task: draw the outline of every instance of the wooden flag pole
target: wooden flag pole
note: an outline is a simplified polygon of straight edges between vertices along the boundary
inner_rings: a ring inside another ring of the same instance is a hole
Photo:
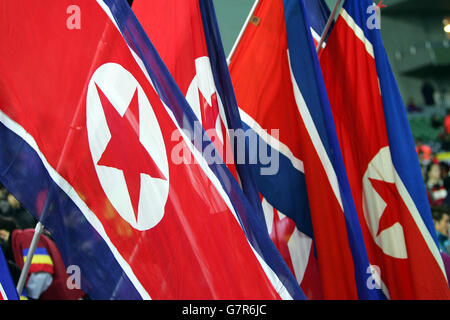
[[[317,53],[319,53],[322,48],[323,44],[331,26],[332,22],[333,22],[338,9],[342,1],[343,0],[337,0],[334,8],[328,20],[326,25],[319,42],[316,49]]]
[[[243,26],[228,56],[227,60],[227,64],[229,64],[234,53],[245,31],[245,30],[249,23],[257,6],[260,1],[261,0],[255,0],[255,1],[246,20],[245,21]]]

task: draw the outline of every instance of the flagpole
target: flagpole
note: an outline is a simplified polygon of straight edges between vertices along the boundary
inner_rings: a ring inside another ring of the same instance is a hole
[[[338,9],[342,1],[343,0],[337,0],[334,8],[328,20],[326,25],[319,42],[316,49],[317,53],[319,53],[321,49],[327,35],[331,26],[332,22],[333,22]]]
[[[245,21],[243,27],[242,27],[238,36],[228,56],[227,60],[227,64],[229,64],[234,53],[244,33],[246,28],[249,23],[252,16],[260,0],[255,0],[255,1],[246,20]]]
[[[34,253],[44,228],[41,222],[39,221],[36,226],[32,241],[30,245],[29,251],[16,288],[20,297],[22,291],[29,271]],[[73,143],[75,134],[80,131],[82,127],[77,126],[77,121],[81,114],[83,104],[81,100],[80,100],[72,119],[70,130],[67,135],[55,170],[58,172],[67,155],[67,151]],[[49,209],[50,203],[50,198],[56,191],[56,187],[52,184],[49,189],[45,204],[41,212],[40,219],[42,219]],[[97,51],[90,68],[90,72],[93,72],[93,68],[95,67],[95,63],[98,59],[100,51]],[[103,37],[109,29],[115,27],[110,23],[103,33]],[[85,91],[88,83],[86,83],[84,89]]]
[[[18,293],[19,297],[20,297],[24,287],[32,261],[37,246],[44,229],[44,227],[40,220],[36,225],[32,240],[25,260],[24,267],[22,268],[18,283],[16,289]],[[56,191],[53,183],[49,188],[49,190],[46,199],[39,218],[41,220],[44,218],[50,207],[50,198]]]
[[[19,296],[20,297],[24,287],[25,283],[31,264],[35,251],[41,235],[44,229],[42,224],[39,220],[35,227],[35,231],[31,242],[28,253],[26,257],[25,263],[20,275],[20,277],[16,288]]]

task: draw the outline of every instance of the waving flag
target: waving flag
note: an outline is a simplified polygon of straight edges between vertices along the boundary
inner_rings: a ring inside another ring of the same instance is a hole
[[[217,92],[206,41],[205,40],[201,9],[199,1],[180,0],[162,1],[157,0],[141,1],[135,0],[132,7],[138,19],[174,78],[179,87],[189,103],[204,129],[208,131],[221,157],[226,160],[225,140],[227,136],[227,121],[221,97]]]
[[[67,265],[75,264],[81,267],[82,288],[91,298],[112,299],[275,299],[305,298],[293,277],[281,277],[284,263],[232,174],[224,164],[207,163],[200,148],[212,142],[207,138],[201,146],[194,146],[190,137],[197,119],[126,2],[122,0],[107,0],[53,1],[42,2],[26,1],[26,5],[9,2],[3,4],[0,19],[0,41],[9,45],[0,47],[0,135],[2,142],[0,150],[0,170],[2,183],[51,231]],[[14,23],[27,20],[27,24]]]
[[[17,292],[6,261],[5,257],[1,248],[0,246],[0,300],[18,300],[18,297]]]
[[[375,7],[371,1],[346,0],[320,59],[344,160],[369,258],[384,294],[391,299],[430,299],[449,298],[450,294],[443,263],[436,244],[435,234],[425,190],[404,106],[385,52],[379,31],[374,22]]]
[[[258,4],[251,20],[231,60],[230,71],[244,124],[257,132],[262,145],[269,145],[273,152],[279,154],[279,171],[273,175],[257,175],[257,184],[262,195],[269,232],[294,273],[306,295],[311,298],[344,299],[380,299],[380,290],[371,290],[366,286],[369,266],[357,217],[345,173],[332,118],[308,21],[302,1],[261,0]],[[279,137],[270,136],[266,130],[279,129]]]
[[[134,0],[132,8],[138,19],[190,105],[201,125],[206,131],[216,147],[222,160],[241,184],[247,197],[253,204],[257,210],[261,211],[258,194],[249,173],[248,164],[238,162],[232,148],[233,136],[230,137],[229,130],[235,130],[243,129],[232,85],[216,19],[212,1],[208,0]]]
[[[133,3],[133,9],[158,52],[185,96],[200,123],[210,136],[218,150],[222,150],[220,154],[230,170],[241,184],[245,195],[255,209],[251,218],[264,220],[260,200],[250,171],[246,162],[237,160],[238,156],[233,153],[237,150],[229,145],[239,144],[229,132],[238,132],[243,129],[232,85],[216,19],[212,0],[164,0],[138,1]],[[283,262],[269,257],[267,261],[270,267],[277,270],[279,275],[283,279],[294,279],[287,266]],[[261,234],[253,234],[246,225],[250,222],[246,219],[242,221],[252,243],[260,242]],[[170,27],[160,28],[161,23],[170,21]],[[260,250],[261,255],[265,257],[265,252]]]

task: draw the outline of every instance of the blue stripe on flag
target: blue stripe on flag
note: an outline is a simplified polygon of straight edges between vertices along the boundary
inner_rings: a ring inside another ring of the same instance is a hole
[[[10,271],[1,247],[0,248],[0,297],[3,297],[3,299],[14,300],[18,300],[18,295],[15,287],[14,282],[11,276]]]
[[[305,177],[304,173],[294,168],[290,159],[270,146],[247,125],[243,123],[244,130],[251,130],[253,135],[258,138],[257,146],[257,150],[268,150],[268,156],[279,159],[279,169],[276,175],[260,175],[261,169],[267,166],[258,161],[250,166],[256,179],[256,182],[263,197],[275,208],[294,221],[298,229],[303,233],[314,239]],[[274,186],[277,186],[275,190]]]
[[[199,1],[203,24],[205,37],[211,66],[214,77],[215,85],[219,95],[223,103],[226,118],[229,128],[235,130],[242,129],[242,124],[236,99],[223,47],[213,4],[211,0],[201,0]],[[235,162],[244,193],[257,212],[262,212],[261,204],[256,186],[248,164]],[[265,223],[263,217],[261,217],[263,223]]]
[[[427,197],[413,138],[406,113],[403,101],[391,68],[381,37],[380,30],[376,29],[369,30],[367,26],[367,21],[370,16],[367,12],[368,7],[373,5],[372,1],[366,0],[347,0],[343,7],[363,31],[366,37],[373,46],[382,99],[389,142],[392,160],[396,170],[413,200],[430,234],[437,246],[437,238],[432,219],[430,207]]]
[[[78,265],[81,270],[81,287],[92,299],[142,299],[114,257],[106,243],[86,219],[80,210],[68,196],[52,180],[35,150],[30,147],[26,142],[0,122],[0,141],[2,141],[2,148],[0,148],[0,179],[4,185],[21,203],[31,214],[38,218],[40,213],[36,204],[38,199],[42,193],[46,194],[50,188],[57,190],[50,199],[50,210],[42,222],[50,232],[62,255],[65,265]]]
[[[341,197],[350,247],[354,260],[356,285],[360,299],[385,299],[381,289],[372,290],[368,288],[366,284],[369,262],[359,222],[346,173],[333,119],[318,59],[312,39],[308,31],[309,25],[308,17],[304,17],[305,9],[302,0],[284,0],[286,24],[292,71],[311,115],[314,125],[317,129],[328,156],[332,164],[339,183],[339,192]]]
[[[150,41],[133,13],[126,2],[122,0],[104,0],[110,9],[123,36],[127,43],[138,55],[142,60],[158,94],[173,113],[179,126],[193,137],[195,132],[194,128],[198,122],[197,118]],[[211,163],[209,167],[219,180],[223,188],[229,196],[243,230],[252,246],[277,275],[279,279],[294,299],[306,299],[296,280],[268,235],[266,227],[262,220],[263,214],[255,212],[255,208],[246,198],[237,182],[225,164]],[[212,143],[202,128],[201,134],[204,138],[201,145],[194,146],[203,150]]]
[[[317,34],[321,36],[323,31],[330,16],[331,12],[324,0],[304,0],[304,3],[310,25]]]

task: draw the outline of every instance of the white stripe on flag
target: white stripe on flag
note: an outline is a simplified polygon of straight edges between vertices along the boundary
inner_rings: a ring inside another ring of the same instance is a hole
[[[413,200],[405,186],[403,184],[402,180],[398,177],[397,187],[405,203],[424,239],[430,251],[435,259],[441,270],[445,278],[448,281],[445,270],[444,264],[438,248],[432,237],[421,216]],[[363,30],[359,26],[343,7],[340,14],[345,21],[348,25],[354,32],[357,37],[363,42],[367,51],[371,57],[375,59],[373,46],[369,40],[365,36]],[[379,85],[380,92],[381,97],[381,88]],[[379,78],[377,83],[379,84]]]
[[[206,175],[211,181],[241,227],[242,227],[236,213],[231,201],[219,180],[209,167],[209,165],[203,156],[191,142],[184,132],[179,126],[175,116],[169,107],[168,107],[161,98],[161,101],[170,117],[182,136],[188,147]],[[250,243],[247,237],[245,237],[254,254],[274,288],[283,300],[291,300],[293,299],[287,289],[278,277],[278,276],[270,267]],[[138,65],[154,89],[156,89],[149,75],[143,62],[135,51],[126,44],[135,60]],[[97,0],[98,3],[102,8],[114,24],[121,34],[121,31],[116,22],[109,8],[105,3],[104,0]]]
[[[375,58],[374,53],[373,45],[371,43],[365,36],[363,31],[350,15],[347,12],[343,7],[341,11],[340,15],[348,25],[355,33],[355,34],[363,43],[367,51],[372,58]]]
[[[137,290],[143,299],[151,299],[149,295],[137,278],[130,266],[122,256],[109,238],[100,221],[79,196],[72,186],[51,166],[39,148],[33,137],[21,126],[0,110],[0,122],[4,124],[7,128],[16,134],[28,144],[38,155],[42,163],[52,179],[58,186],[61,190],[65,192],[68,196],[80,210],[88,221],[105,241],[117,261]]]
[[[310,113],[308,108],[299,88],[293,73],[292,70],[290,57],[289,50],[287,50],[287,53],[291,75],[291,77],[295,99],[299,112],[307,130],[311,139],[315,149],[324,168],[328,179],[336,198],[340,206],[342,210],[343,208],[342,201],[337,177],[334,169],[326,151],[316,127]]]
[[[239,108],[240,118],[241,116],[241,121],[248,125],[251,129],[255,131],[258,135],[265,143],[285,156],[290,160],[294,168],[298,170],[304,174],[304,165],[302,161],[294,156],[294,155],[287,145],[283,144],[282,142],[275,138],[271,135],[264,129],[250,116],[246,112]]]
[[[1,283],[0,284],[0,300],[8,300],[8,296],[7,296]]]

